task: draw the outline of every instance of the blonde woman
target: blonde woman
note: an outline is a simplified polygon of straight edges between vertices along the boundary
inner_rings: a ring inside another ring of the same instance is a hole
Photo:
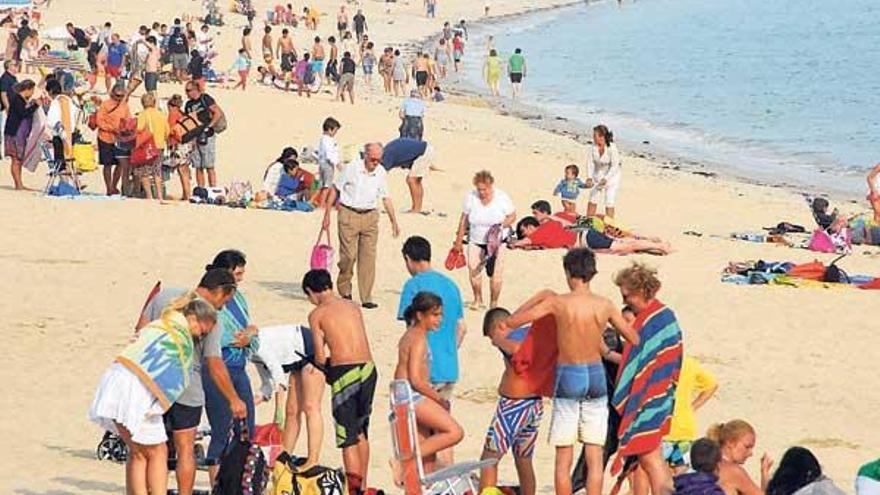
[[[482,292],[482,270],[485,269],[490,279],[490,307],[496,307],[501,294],[503,267],[501,246],[490,248],[490,230],[499,225],[503,231],[512,225],[516,217],[515,208],[511,199],[506,193],[494,187],[494,178],[489,171],[484,170],[477,173],[473,179],[474,188],[465,199],[454,246],[456,251],[462,252],[465,232],[468,236],[467,257],[470,281],[474,298],[468,309],[475,310],[485,309]]]
[[[763,495],[766,491],[770,478],[770,471],[773,465],[772,459],[765,453],[761,458],[760,485],[755,484],[743,466],[752,455],[756,442],[756,434],[754,428],[745,421],[736,419],[723,423],[718,423],[710,427],[707,433],[707,437],[717,442],[721,448],[722,459],[718,468],[718,483],[727,495]]]
[[[150,163],[134,168],[134,174],[139,180],[144,190],[146,199],[153,199],[152,186],[155,185],[156,197],[159,201],[163,201],[163,186],[162,163],[168,137],[170,132],[167,116],[156,108],[156,98],[153,93],[148,92],[141,97],[143,109],[137,116],[137,131],[148,131],[152,134],[154,142],[160,153],[158,157]]]
[[[190,382],[193,371],[193,358],[194,340],[211,332],[217,321],[216,310],[209,304],[189,293],[172,303],[159,320],[154,321],[139,331],[138,339],[123,350],[103,375],[89,411],[89,418],[106,430],[117,433],[127,445],[129,454],[126,469],[126,493],[153,493],[165,493],[167,484],[167,463],[166,434],[162,414],[170,408]]]

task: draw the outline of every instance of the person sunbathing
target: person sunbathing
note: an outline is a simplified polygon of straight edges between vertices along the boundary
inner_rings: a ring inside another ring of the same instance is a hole
[[[516,228],[520,239],[511,243],[510,248],[537,249],[570,248],[577,244],[577,236],[574,232],[563,227],[561,223],[549,218],[541,224],[535,217],[524,217],[518,224]],[[622,255],[645,252],[651,254],[666,255],[672,252],[671,244],[657,240],[632,237],[616,239],[590,227],[583,236],[583,242],[595,252]]]
[[[408,328],[398,343],[398,360],[394,375],[394,380],[408,380],[412,389],[412,399],[415,404],[415,416],[419,439],[419,450],[426,474],[434,471],[436,453],[455,446],[463,439],[464,433],[462,428],[453,418],[449,412],[450,404],[430,385],[429,372],[431,358],[427,342],[427,333],[438,328],[443,314],[441,298],[431,292],[421,291],[414,298],[412,304],[404,311],[404,317],[408,324]],[[392,467],[398,487],[402,478],[402,467],[397,463],[392,461]]]

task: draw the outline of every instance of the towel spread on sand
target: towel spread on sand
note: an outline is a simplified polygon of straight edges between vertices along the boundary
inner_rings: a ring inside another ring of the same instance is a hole
[[[670,431],[676,386],[682,363],[683,348],[680,328],[673,312],[657,300],[652,300],[646,309],[640,312],[633,327],[639,333],[640,343],[636,347],[626,343],[612,404],[622,418],[618,432],[620,443],[617,458],[612,468],[612,473],[617,474],[622,466],[623,458],[647,453],[660,446],[661,439]]]
[[[123,350],[116,360],[136,375],[157,399],[164,410],[168,410],[190,383],[193,365],[193,340],[185,317],[179,312],[171,312],[159,320],[154,321],[140,330],[138,339]]]

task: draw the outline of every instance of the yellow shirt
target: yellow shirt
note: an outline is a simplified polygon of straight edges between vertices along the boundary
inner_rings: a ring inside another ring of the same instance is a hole
[[[696,417],[692,405],[694,397],[700,393],[715,388],[717,384],[716,378],[710,373],[705,370],[695,358],[686,355],[683,361],[675,396],[675,402],[670,431],[664,439],[668,441],[693,441],[698,437]]]
[[[147,108],[140,112],[137,117],[137,130],[149,130],[152,134],[156,145],[160,150],[166,148],[166,141],[169,134],[169,128],[167,118],[162,112],[155,108]]]

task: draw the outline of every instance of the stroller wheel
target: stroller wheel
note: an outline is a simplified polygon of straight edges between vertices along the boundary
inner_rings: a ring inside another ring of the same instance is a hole
[[[114,456],[115,453],[118,449],[118,444],[123,444],[120,438],[112,433],[106,432],[96,448],[96,456],[98,460],[116,460]]]

